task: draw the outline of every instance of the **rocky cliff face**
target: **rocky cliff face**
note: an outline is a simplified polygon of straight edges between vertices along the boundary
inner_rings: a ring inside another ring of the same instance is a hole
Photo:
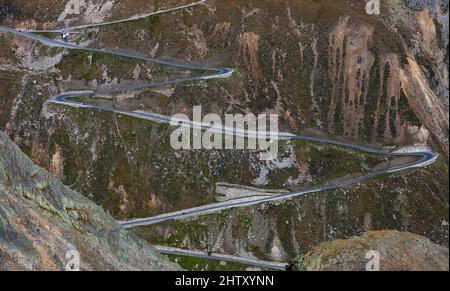
[[[158,255],[154,249],[141,240],[121,229],[112,218],[97,205],[65,186],[56,178],[46,171],[34,165],[4,133],[0,132],[0,270],[64,270],[73,258],[71,252],[76,251],[80,253],[80,270],[175,270],[177,267]]]
[[[232,67],[238,72],[230,78],[120,95],[106,101],[125,108],[154,111],[163,114],[190,113],[193,105],[202,105],[204,113],[278,113],[283,131],[331,136],[335,138],[374,146],[414,144],[428,145],[444,155],[437,164],[425,169],[400,174],[331,193],[304,198],[287,205],[256,208],[213,218],[204,224],[197,221],[157,226],[140,234],[152,241],[166,242],[172,238],[175,245],[202,248],[205,241],[231,253],[248,253],[265,258],[274,249],[274,258],[284,259],[305,251],[323,241],[354,236],[365,230],[395,228],[425,235],[442,244],[448,244],[448,84],[448,4],[444,1],[395,1],[383,1],[382,14],[370,16],[365,13],[363,1],[261,0],[211,0],[197,7],[118,25],[84,30],[72,40],[94,47],[118,47],[137,51],[155,57],[218,67]],[[118,219],[142,217],[215,202],[215,182],[224,182],[252,186],[296,189],[322,183],[367,169],[366,161],[356,163],[341,151],[324,146],[283,149],[283,158],[272,164],[259,163],[250,152],[173,152],[167,144],[171,128],[93,110],[78,110],[47,104],[47,99],[61,91],[81,88],[108,90],[130,82],[154,81],[201,73],[180,71],[108,56],[50,49],[11,35],[0,35],[0,83],[0,125],[31,159],[100,204]],[[117,19],[190,2],[177,0],[169,1],[87,1],[79,16],[73,15],[58,21],[66,1],[3,1],[0,17],[4,25],[34,28],[50,28],[89,23]],[[265,224],[250,223],[248,228],[234,227],[263,219]],[[260,239],[262,231],[274,230]]]
[[[191,9],[106,28],[90,30],[83,38],[93,44],[135,49],[156,56],[214,65],[227,65],[237,69],[240,75],[232,92],[222,87],[220,91],[225,105],[210,99],[211,111],[228,111],[275,112],[281,115],[286,127],[291,130],[317,129],[359,140],[399,144],[411,142],[436,143],[448,156],[448,54],[448,22],[444,19],[448,12],[448,4],[441,0],[425,6],[421,1],[386,1],[379,16],[366,15],[362,1],[276,1],[208,1],[203,5]],[[113,20],[163,8],[189,3],[189,1],[165,1],[164,5],[152,0],[145,5],[128,1],[99,1],[85,1],[80,15],[68,16],[66,23],[71,25]],[[28,2],[16,3],[5,5],[4,22],[9,25],[50,28],[63,26],[61,19],[57,20],[55,13],[62,10],[66,1],[59,1],[51,9],[43,4],[31,11]],[[178,90],[176,96],[187,95],[186,88]],[[203,92],[203,98],[209,99],[211,92]],[[127,77],[122,74],[117,81],[124,81]],[[182,100],[188,104],[199,100]],[[66,77],[72,74],[61,72]],[[173,105],[180,100],[174,98]]]
[[[322,244],[309,253],[297,259],[296,266],[299,270],[316,271],[340,271],[344,270],[351,271],[362,271],[366,270],[366,265],[372,257],[366,258],[366,254],[371,251],[375,251],[379,253],[380,258],[379,265],[381,271],[449,271],[449,252],[448,248],[440,246],[431,242],[426,238],[408,233],[392,231],[380,231],[378,232],[369,232],[365,233],[359,237],[355,237],[347,240],[334,241]]]

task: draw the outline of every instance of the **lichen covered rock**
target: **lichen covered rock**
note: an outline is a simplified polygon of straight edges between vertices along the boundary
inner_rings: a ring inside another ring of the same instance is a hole
[[[298,258],[296,262],[296,266],[299,270],[316,271],[356,271],[365,270],[367,265],[371,258],[367,259],[366,256],[370,251],[378,252],[380,256],[380,270],[385,271],[422,271],[449,270],[449,252],[448,248],[438,245],[432,242],[427,238],[405,232],[389,231],[379,231],[377,232],[368,232],[358,237],[354,237],[347,240],[340,240],[324,243],[315,248],[312,252]]]
[[[65,186],[56,178],[46,171],[34,165],[4,133],[0,132],[0,270],[64,270],[73,258],[74,250],[80,254],[80,270],[173,270],[177,268],[165,259],[159,256],[155,250],[144,242],[124,230],[106,213],[98,206],[86,198]]]

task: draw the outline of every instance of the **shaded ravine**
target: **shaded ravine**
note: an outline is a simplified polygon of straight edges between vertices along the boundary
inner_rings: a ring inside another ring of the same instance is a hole
[[[154,122],[170,124],[174,126],[183,126],[223,133],[223,134],[239,136],[250,138],[264,138],[268,137],[279,140],[303,140],[336,145],[373,154],[395,157],[416,157],[421,159],[401,166],[392,167],[342,182],[268,197],[250,197],[202,206],[146,218],[141,218],[127,221],[119,222],[124,228],[131,228],[159,223],[170,220],[181,219],[209,214],[233,208],[246,207],[263,203],[289,199],[310,194],[354,185],[381,175],[402,171],[413,168],[424,167],[436,161],[439,155],[437,153],[425,151],[421,152],[394,153],[339,141],[285,133],[254,132],[230,128],[213,127],[209,124],[197,123],[187,120],[181,120],[153,113],[130,111],[87,104],[69,99],[76,97],[96,96],[97,91],[75,91],[71,92],[64,92],[50,99],[50,103],[85,109],[95,109],[133,117]],[[137,20],[155,15],[192,7],[203,3],[208,0],[203,0],[194,3],[173,8],[158,11],[148,14],[115,21],[54,30],[31,30],[27,31],[1,26],[0,31],[11,33],[26,38],[38,41],[47,46],[107,54],[189,70],[212,72],[208,75],[191,77],[124,87],[115,90],[114,92],[127,92],[147,88],[178,84],[191,81],[204,80],[230,77],[235,70],[227,68],[211,68],[177,63],[166,60],[157,59],[136,53],[105,48],[100,49],[86,47],[71,43],[47,38],[33,33],[40,32],[66,33],[85,28],[103,26]],[[245,264],[274,269],[281,269],[282,263],[270,263],[256,259],[240,258],[226,255],[208,254],[204,255],[200,252],[162,247],[158,247],[160,253],[231,261]]]

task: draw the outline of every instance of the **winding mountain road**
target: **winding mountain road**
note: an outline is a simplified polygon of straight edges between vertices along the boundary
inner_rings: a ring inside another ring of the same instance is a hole
[[[204,253],[206,252],[188,250],[163,246],[155,246],[156,250],[161,254],[170,255],[191,257],[231,262],[236,263],[240,263],[246,265],[251,265],[257,267],[266,269],[281,270],[286,270],[288,263],[282,263],[266,261],[256,259],[239,257],[235,256],[213,253]]]
[[[206,205],[147,218],[141,218],[119,223],[125,228],[130,228],[149,225],[166,221],[198,216],[222,211],[226,209],[236,208],[289,199],[319,192],[341,188],[360,183],[369,179],[382,175],[414,168],[426,166],[436,161],[438,154],[426,151],[420,152],[394,153],[339,141],[298,135],[287,133],[281,133],[272,138],[283,140],[304,140],[335,145],[374,154],[396,157],[417,157],[417,161],[400,166],[393,167],[375,172],[339,183],[321,186],[320,187],[266,197],[250,197]],[[132,21],[155,15],[192,7],[207,2],[203,0],[194,3],[169,9],[162,10],[152,13],[121,20],[54,30],[32,30],[28,31],[0,26],[1,31],[37,41],[47,46],[113,55],[195,71],[201,70],[211,72],[211,74],[167,81],[137,85],[120,88],[118,91],[129,91],[175,84],[191,81],[224,78],[231,76],[235,70],[227,68],[210,68],[176,63],[166,60],[157,59],[136,53],[110,49],[103,49],[91,48],[48,38],[32,33],[39,32],[52,32],[57,33],[68,32],[91,27],[102,26]],[[153,113],[132,111],[86,104],[82,102],[71,100],[71,98],[78,97],[94,96],[98,93],[94,91],[77,91],[73,92],[64,92],[52,98],[47,102],[73,107],[87,109],[95,109],[120,114],[151,121],[211,130],[224,133],[256,138],[262,135],[255,132],[235,130],[231,128],[215,128],[208,124],[195,123],[188,120],[174,120],[169,117]],[[232,261],[266,268],[279,269],[284,269],[284,264],[273,263],[247,258],[240,258],[224,255],[207,255],[200,252],[176,249],[165,247],[160,247],[161,253]]]

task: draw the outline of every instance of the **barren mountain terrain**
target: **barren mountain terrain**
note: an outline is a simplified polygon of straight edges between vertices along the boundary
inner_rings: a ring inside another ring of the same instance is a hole
[[[448,35],[448,1],[381,1],[381,15],[366,14],[364,0],[208,0],[186,8],[149,16],[153,12],[193,4],[196,0],[84,0],[78,15],[64,14],[67,1],[0,0],[0,26],[26,30],[47,30],[36,34],[53,39],[61,39],[60,33],[51,31],[69,27],[81,27],[68,37],[70,43],[92,48],[109,48],[117,51],[208,68],[232,68],[235,72],[228,78],[204,79],[137,90],[121,90],[150,83],[206,75],[208,70],[186,69],[98,52],[53,47],[0,30],[0,127],[34,163],[50,172],[65,184],[98,204],[116,219],[121,221],[152,216],[210,204],[241,194],[242,190],[223,193],[221,185],[237,185],[260,191],[294,191],[343,181],[386,168],[411,162],[410,158],[393,158],[314,141],[280,141],[278,159],[262,162],[255,150],[173,150],[169,143],[173,126],[91,108],[75,108],[48,102],[57,94],[68,91],[93,90],[99,93],[81,102],[125,110],[152,112],[167,116],[182,113],[191,116],[194,106],[201,105],[203,114],[278,114],[281,131],[393,151],[406,147],[436,152],[440,156],[433,165],[380,176],[357,184],[283,201],[232,209],[197,217],[138,227],[130,230],[151,244],[255,258],[269,261],[286,262],[311,251],[321,243],[360,235],[365,232],[390,229],[409,232],[429,238],[433,243],[448,247],[449,174]],[[173,257],[183,268],[208,269],[208,263]]]

